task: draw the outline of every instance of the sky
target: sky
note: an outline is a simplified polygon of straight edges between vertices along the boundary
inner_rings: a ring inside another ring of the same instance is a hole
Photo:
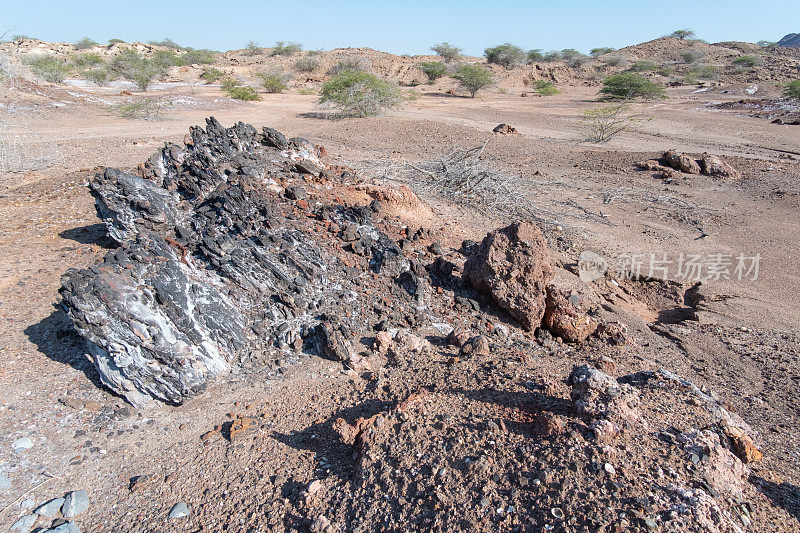
[[[48,41],[73,42],[86,36],[103,43],[111,38],[144,42],[168,37],[185,46],[223,50],[243,48],[250,39],[268,46],[279,40],[300,42],[306,49],[330,49],[340,47],[368,47],[398,54],[424,54],[433,44],[447,40],[469,55],[481,56],[486,47],[510,41],[526,49],[553,49],[574,48],[584,52],[603,45],[616,48],[647,41],[683,28],[693,29],[698,37],[711,42],[777,40],[787,33],[800,32],[800,7],[797,0],[724,1],[678,0],[664,2],[596,0],[560,1],[422,1],[414,0],[341,2],[334,0],[279,1],[129,0],[82,1],[60,0],[0,0],[0,33],[10,28],[9,35],[22,34]]]

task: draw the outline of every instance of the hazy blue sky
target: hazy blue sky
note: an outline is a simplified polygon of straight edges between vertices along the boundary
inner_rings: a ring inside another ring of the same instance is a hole
[[[365,46],[396,53],[426,53],[431,44],[445,40],[461,47],[470,55],[481,55],[484,47],[509,41],[525,48],[560,49],[569,47],[585,51],[598,46],[620,47],[652,39],[680,28],[692,28],[699,37],[712,42],[730,40],[752,41],[777,40],[788,32],[800,32],[800,5],[797,0],[723,1],[682,0],[657,2],[609,1],[528,2],[514,1],[356,1],[346,2],[309,0],[302,2],[284,0],[279,2],[179,0],[117,0],[95,1],[0,0],[0,26],[13,28],[14,34],[25,34],[49,41],[73,42],[86,35],[102,43],[111,38],[144,41],[167,37],[188,46],[221,50],[244,47],[250,39],[269,45],[277,40],[298,41],[307,49]]]

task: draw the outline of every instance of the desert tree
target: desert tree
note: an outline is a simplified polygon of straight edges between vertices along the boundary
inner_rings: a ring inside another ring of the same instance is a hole
[[[442,42],[435,45],[431,47],[431,50],[441,57],[447,62],[451,62],[456,61],[461,57],[461,49],[452,45],[447,42]]]
[[[469,92],[473,99],[478,91],[492,85],[494,79],[490,70],[478,65],[465,64],[460,67],[453,76],[460,84],[463,88]]]
[[[318,102],[321,106],[335,109],[338,115],[344,117],[365,117],[379,114],[383,110],[395,107],[400,104],[403,98],[399,88],[394,84],[367,72],[355,70],[346,70],[339,73],[323,84]]]
[[[669,37],[680,39],[680,40],[691,39],[695,37],[695,33],[693,30],[685,29],[680,29],[670,33]]]
[[[259,55],[263,53],[263,49],[258,41],[251,40],[247,43],[246,48],[247,54],[251,56]]]
[[[500,65],[508,69],[514,68],[514,67],[525,63],[527,59],[527,53],[519,47],[509,43],[505,43],[492,47],[486,48],[484,52],[487,62]]]

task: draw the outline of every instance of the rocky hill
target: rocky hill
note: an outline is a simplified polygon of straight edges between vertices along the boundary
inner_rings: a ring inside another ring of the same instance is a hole
[[[791,33],[786,35],[777,42],[778,46],[797,48],[800,48],[800,33]]]

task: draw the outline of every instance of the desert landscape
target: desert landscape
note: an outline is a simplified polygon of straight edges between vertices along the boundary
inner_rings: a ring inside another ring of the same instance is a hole
[[[220,52],[188,49],[171,42],[52,43],[17,35],[0,44],[0,470],[0,527],[16,532],[310,531],[317,533],[384,531],[800,531],[800,257],[800,38],[794,33],[777,43],[705,42],[683,30],[618,50],[542,52],[503,43],[474,58],[443,42],[427,55],[401,56],[364,48],[307,51],[294,42]]]

